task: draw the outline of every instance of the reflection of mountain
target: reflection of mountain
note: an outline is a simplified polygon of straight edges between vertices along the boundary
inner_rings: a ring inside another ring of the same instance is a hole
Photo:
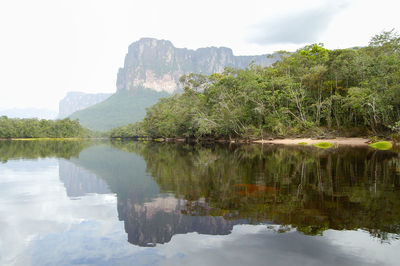
[[[124,152],[104,144],[92,146],[79,154],[79,158],[75,158],[71,159],[71,162],[88,170],[105,181],[112,192],[117,194],[118,198],[129,198],[133,200],[137,203],[141,204],[147,201],[151,201],[159,192],[158,186],[146,171],[146,164],[141,157],[133,153]]]
[[[142,204],[136,204],[128,199],[122,200],[118,200],[118,212],[120,217],[125,223],[125,229],[128,234],[128,241],[133,244],[141,246],[153,246],[158,243],[166,243],[170,241],[173,235],[178,234],[182,234],[190,232],[196,232],[201,234],[220,235],[225,235],[230,233],[234,225],[240,223],[240,221],[234,221],[226,220],[222,217],[218,216],[214,216],[184,215],[187,203],[187,200],[177,199],[171,196],[167,197],[158,197],[149,202]],[[199,201],[195,204],[201,204]]]
[[[146,164],[142,158],[136,154],[119,150],[106,145],[95,145],[81,152],[78,158],[70,159],[77,166],[68,168],[76,172],[75,176],[81,177],[82,168],[86,169],[106,182],[111,191],[117,194],[119,219],[124,221],[125,229],[128,234],[128,241],[133,244],[143,246],[169,242],[173,235],[191,232],[196,232],[206,234],[228,234],[234,225],[240,221],[228,221],[222,217],[207,215],[207,204],[202,201],[196,201],[190,202],[170,196],[160,197],[158,186],[146,171]],[[80,193],[82,185],[90,186],[80,179],[69,179],[77,184],[65,184],[71,188],[75,188],[74,193]],[[73,174],[63,173],[63,176],[72,176]],[[86,170],[82,171],[87,174]],[[94,180],[89,178],[86,180]]]
[[[60,179],[64,184],[68,197],[76,197],[83,196],[88,193],[106,194],[110,192],[107,185],[104,181],[100,179],[94,174],[68,161],[59,159],[59,175]]]

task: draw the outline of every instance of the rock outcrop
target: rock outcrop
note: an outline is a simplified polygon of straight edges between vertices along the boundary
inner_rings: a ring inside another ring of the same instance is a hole
[[[196,50],[192,50],[184,48],[176,48],[170,41],[147,38],[143,38],[138,41],[131,44],[128,49],[128,52],[125,58],[124,67],[119,69],[117,79],[117,91],[133,91],[139,88],[146,88],[158,91],[165,91],[171,93],[180,87],[179,79],[183,74],[194,73],[208,75],[214,73],[219,73],[223,71],[225,67],[244,68],[248,66],[253,60],[255,64],[266,66],[271,64],[279,59],[279,54],[268,55],[246,56],[234,56],[231,48],[221,47],[216,47],[200,48]]]

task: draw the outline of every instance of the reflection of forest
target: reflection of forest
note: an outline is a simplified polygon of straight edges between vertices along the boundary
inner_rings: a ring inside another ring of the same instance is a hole
[[[194,215],[207,215],[223,217],[227,220],[245,219],[250,223],[270,221],[284,225],[290,225],[307,234],[318,234],[327,229],[365,229],[375,236],[386,239],[389,233],[400,234],[400,161],[397,153],[385,151],[377,151],[367,148],[342,147],[325,150],[306,147],[282,147],[270,145],[212,146],[194,146],[178,144],[158,143],[114,142],[114,146],[124,150],[131,151],[141,155],[147,163],[147,168],[163,192],[173,193],[177,197],[184,198],[188,203],[182,213]],[[189,204],[203,197],[207,207],[199,210],[196,204]]]
[[[68,159],[71,157],[77,157],[82,150],[86,148],[93,143],[89,141],[53,140],[34,140],[30,141],[20,140],[14,141],[4,140],[0,140],[0,158],[1,162],[5,163],[9,160],[24,159],[33,159],[51,157],[63,158]]]

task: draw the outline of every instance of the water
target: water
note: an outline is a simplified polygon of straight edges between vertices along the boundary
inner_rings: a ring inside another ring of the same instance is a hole
[[[0,260],[0,265],[399,265],[400,249],[400,158],[397,151],[376,151],[369,148],[333,148],[325,150],[308,147],[288,147],[268,145],[194,145],[159,143],[118,142],[0,141]]]

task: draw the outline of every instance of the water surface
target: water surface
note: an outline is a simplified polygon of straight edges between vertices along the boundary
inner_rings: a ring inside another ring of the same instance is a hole
[[[400,158],[396,151],[377,151],[370,148],[341,147],[323,150],[312,147],[297,147],[269,145],[198,145],[127,142],[0,141],[0,265],[254,265],[397,265],[399,260],[400,206]]]

